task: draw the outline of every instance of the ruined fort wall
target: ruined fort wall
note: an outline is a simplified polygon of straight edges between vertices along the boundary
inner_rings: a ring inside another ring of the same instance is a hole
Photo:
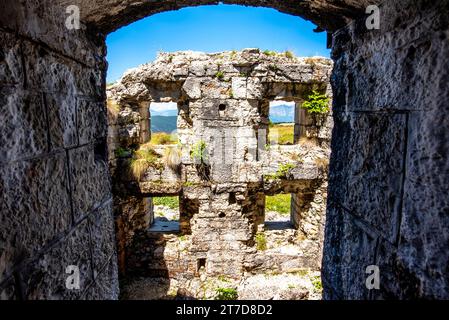
[[[335,64],[333,77],[335,125],[333,135],[323,267],[325,298],[361,299],[374,298],[409,298],[413,297],[448,298],[449,286],[447,274],[449,259],[447,247],[449,236],[447,229],[449,222],[447,212],[449,201],[447,193],[449,161],[448,154],[449,118],[447,114],[449,41],[448,17],[448,1],[386,1],[381,8],[380,30],[367,31],[364,20],[353,23],[335,34],[332,54]],[[366,268],[370,265],[378,265],[380,272],[380,290],[369,291],[365,286]]]
[[[0,26],[0,267],[0,299],[75,299],[118,298],[118,283],[115,250],[115,236],[112,212],[112,197],[106,149],[107,127],[105,101],[105,74],[106,70],[104,37],[88,34],[83,30],[68,30],[65,26],[65,7],[54,6],[51,1],[1,1]],[[80,273],[80,290],[70,290],[66,289],[66,279],[71,274],[65,271],[69,265],[78,266]]]

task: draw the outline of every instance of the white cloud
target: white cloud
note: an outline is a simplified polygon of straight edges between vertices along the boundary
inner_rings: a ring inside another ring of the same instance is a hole
[[[150,105],[150,111],[154,111],[159,112],[167,110],[177,110],[177,103],[175,102],[152,102]]]
[[[285,105],[294,107],[295,106],[295,102],[290,102],[279,100],[275,100],[277,101],[271,101],[270,103],[270,107],[276,107],[281,105]]]

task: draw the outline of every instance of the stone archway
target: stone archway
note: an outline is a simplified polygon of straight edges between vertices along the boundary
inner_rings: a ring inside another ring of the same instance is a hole
[[[324,293],[326,298],[448,298],[449,282],[447,277],[449,226],[447,189],[449,117],[441,111],[448,109],[443,98],[449,95],[447,65],[449,56],[447,14],[449,10],[447,0],[432,4],[424,0],[384,1],[381,10],[381,29],[368,31],[363,20],[364,7],[372,1],[331,0],[284,1],[224,1],[224,3],[271,6],[287,13],[300,15],[333,33],[332,43],[335,66],[333,77],[335,122],[323,264]],[[22,1],[4,0],[0,19],[2,46],[0,63],[1,105],[0,161],[1,165],[0,298],[117,298],[117,280],[109,176],[106,168],[106,118],[104,112],[106,64],[104,34],[152,13],[176,9],[194,3],[181,1]],[[81,10],[81,30],[68,30],[65,25],[66,7],[77,3]],[[381,271],[380,290],[368,290],[365,285],[365,269],[367,265],[378,265]],[[78,266],[82,290],[70,290],[65,287],[66,273],[60,272],[70,265]],[[216,1],[196,1],[197,5]]]

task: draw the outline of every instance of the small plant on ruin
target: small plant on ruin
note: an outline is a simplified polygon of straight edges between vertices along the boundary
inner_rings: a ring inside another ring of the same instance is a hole
[[[130,156],[131,154],[132,153],[128,150],[124,148],[120,147],[118,147],[115,151],[115,153],[116,157],[120,158],[124,158]]]
[[[236,50],[232,50],[231,53],[231,59],[234,59],[237,53],[237,51]]]
[[[317,158],[316,160],[315,158],[315,163],[318,168],[322,170],[326,170],[329,166],[329,159],[327,158]]]
[[[324,114],[328,112],[329,112],[329,97],[314,90],[311,95],[308,96],[308,100],[303,103],[301,107],[307,110],[309,113],[314,114]]]
[[[274,51],[269,50],[265,50],[263,53],[268,56],[276,56],[276,52]]]
[[[241,77],[247,77],[248,76],[247,73],[243,72],[240,72],[239,75]]]
[[[222,71],[218,71],[215,75],[216,78],[220,80],[223,80],[224,78],[224,73]]]
[[[191,151],[191,157],[201,178],[204,180],[209,180],[210,170],[207,148],[206,142],[202,140],[198,141],[193,147]]]
[[[277,177],[280,178],[286,178],[290,171],[291,170],[297,166],[294,164],[288,163],[286,164],[281,164],[278,169],[276,173]]]
[[[159,161],[160,155],[155,152],[150,146],[149,144],[144,144],[139,149],[134,152],[130,165],[131,172],[135,179],[140,180],[142,175],[149,167],[153,167],[159,169],[163,168],[161,162]]]
[[[264,233],[257,233],[255,237],[256,246],[257,250],[259,250],[263,251],[267,249],[267,241]]]
[[[108,99],[107,102],[107,106],[108,116],[112,118],[113,119],[117,119],[120,112],[120,107],[117,103],[117,102],[111,99]]]
[[[227,277],[223,275],[219,275],[218,278],[219,281],[224,282],[230,282],[228,278]]]
[[[236,289],[232,288],[219,288],[217,289],[216,290],[216,295],[215,300],[237,300],[238,298],[238,294]]]
[[[191,157],[193,161],[197,164],[208,164],[207,146],[205,141],[201,140],[200,139],[192,148],[191,153]]]
[[[165,166],[169,168],[175,172],[179,172],[181,161],[181,150],[176,146],[168,146],[164,151],[164,156],[163,158]]]
[[[312,278],[312,283],[314,287],[314,288],[317,292],[321,292],[322,290],[322,285],[321,278],[318,276],[316,276]]]
[[[289,59],[293,59],[294,58],[294,54],[290,51],[289,50],[285,51],[284,55]]]

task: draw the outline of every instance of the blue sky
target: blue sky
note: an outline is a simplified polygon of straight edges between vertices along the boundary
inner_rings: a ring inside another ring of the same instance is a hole
[[[158,51],[166,51],[170,52],[184,50],[214,52],[254,47],[282,52],[289,49],[299,56],[313,56],[317,55],[329,57],[331,51],[326,48],[326,33],[313,33],[314,25],[300,18],[278,12],[274,9],[247,7],[232,5],[213,5],[187,8],[176,11],[165,12],[151,16],[124,27],[109,35],[107,39],[109,68],[106,82],[112,82],[120,78],[126,70],[155,59]]]

